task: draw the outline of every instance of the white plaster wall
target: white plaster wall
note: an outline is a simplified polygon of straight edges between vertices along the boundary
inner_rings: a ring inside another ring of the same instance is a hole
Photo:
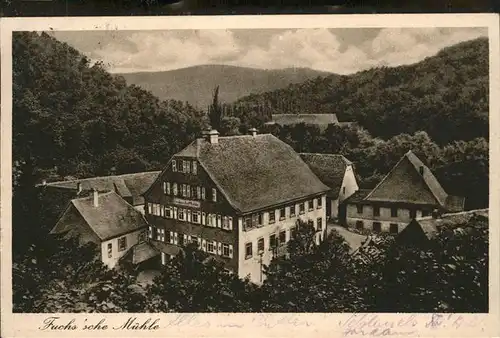
[[[121,257],[127,253],[130,248],[134,245],[138,243],[139,237],[140,232],[145,230],[143,228],[139,231],[132,232],[122,236],[117,237],[106,241],[101,242],[101,252],[102,262],[110,268],[110,269],[115,267]],[[122,251],[118,251],[118,239],[124,237],[125,235],[126,239],[127,245],[126,249]],[[112,243],[112,253],[111,257],[108,257],[108,253],[107,248],[108,243]]]
[[[406,208],[398,208],[398,217],[391,217],[391,208],[385,207],[380,207],[380,216],[373,216],[373,206],[369,205],[363,205],[363,214],[358,214],[357,210],[357,206],[353,204],[349,204],[347,207],[347,219],[346,219],[348,227],[352,228],[356,228],[356,221],[363,221],[365,229],[372,230],[373,228],[373,222],[380,222],[381,224],[382,231],[389,232],[391,222],[392,223],[398,223],[398,232],[402,231],[411,220],[410,215],[410,210]],[[417,209],[416,214],[417,218],[422,217],[422,211]]]
[[[258,251],[257,243],[259,238],[264,238],[264,251],[262,257],[262,264],[269,265],[272,258],[272,252],[270,249],[270,235],[275,233],[279,242],[279,232],[286,229],[286,241],[290,241],[290,228],[294,226],[298,218],[306,221],[310,219],[314,221],[315,228],[317,225],[317,218],[321,217],[323,220],[323,231],[326,227],[326,195],[322,195],[322,207],[318,209],[316,197],[314,201],[314,209],[309,211],[306,204],[305,213],[299,216],[299,211],[298,202],[295,206],[296,210],[296,216],[290,218],[290,213],[288,207],[286,210],[286,216],[284,220],[279,220],[279,209],[274,210],[276,213],[276,222],[273,224],[268,224],[269,216],[269,212],[264,212],[263,221],[264,225],[259,228],[255,228],[248,231],[243,231],[243,217],[238,219],[239,234],[238,267],[238,274],[240,278],[244,278],[249,275],[252,282],[259,284],[261,283],[261,267],[260,258]],[[252,257],[245,260],[245,246],[247,242],[252,242]],[[262,281],[266,277],[262,275]]]
[[[341,203],[359,189],[354,173],[354,172],[351,165],[347,166],[346,171],[344,175],[342,186],[340,190],[339,197],[339,203]],[[345,188],[345,194],[344,191],[344,186]]]

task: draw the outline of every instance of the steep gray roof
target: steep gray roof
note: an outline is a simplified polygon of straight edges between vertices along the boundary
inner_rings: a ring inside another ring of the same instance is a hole
[[[80,216],[84,221],[102,241],[119,236],[146,227],[147,225],[146,221],[142,214],[112,190],[111,192],[99,193],[98,198],[98,206],[93,206],[93,195],[86,197],[71,200],[70,204],[52,230],[51,234],[63,233],[70,230],[71,224],[64,221],[73,219],[70,217],[65,217],[67,213],[74,213]]]
[[[346,159],[343,155],[333,154],[309,153],[301,153],[300,155],[302,159],[310,168],[317,177],[326,185],[331,188],[330,197],[337,198],[340,192],[340,190],[347,167],[353,163]]]
[[[144,172],[120,175],[116,175],[72,180],[47,183],[46,187],[58,188],[72,190],[77,190],[78,183],[80,183],[82,190],[88,190],[95,189],[99,191],[116,191],[121,197],[131,197],[134,205],[143,204],[144,200],[142,195],[156,179],[160,173],[160,171],[155,171],[151,172]]]
[[[188,156],[195,157],[231,205],[237,210],[244,213],[326,192],[330,189],[313,173],[309,167],[291,147],[271,134],[262,134],[254,136],[248,135],[240,136],[218,137],[218,144],[212,144],[204,139],[197,139],[180,152],[174,156]]]
[[[410,150],[404,155],[392,169],[370,193],[364,198],[368,201],[375,201],[396,202],[417,204],[438,205],[444,208],[450,207],[454,210],[463,210],[463,203],[464,199],[460,197],[450,197],[444,190],[429,168]],[[423,168],[423,174],[420,173],[420,168]]]

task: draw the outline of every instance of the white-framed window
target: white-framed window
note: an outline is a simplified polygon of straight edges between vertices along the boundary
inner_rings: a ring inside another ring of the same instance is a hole
[[[172,170],[173,172],[177,172],[177,169],[176,160],[172,160]]]
[[[228,230],[229,228],[229,221],[227,216],[225,216],[223,217],[222,228]]]
[[[190,198],[191,196],[191,189],[190,185],[187,185],[186,189],[187,197]]]
[[[281,208],[279,212],[280,212],[280,220],[286,219],[285,218],[286,214],[286,210],[283,206],[283,208]]]
[[[319,197],[317,200],[317,207],[318,209],[322,208],[322,197]]]
[[[201,199],[204,200],[206,199],[206,192],[205,187],[202,187],[201,190]]]
[[[118,251],[123,251],[127,249],[127,240],[126,236],[124,236],[118,239]]]
[[[296,215],[296,208],[295,204],[293,205],[292,205],[288,208],[290,208],[290,217],[295,217]]]
[[[258,249],[258,253],[260,253],[264,252],[265,248],[264,238],[259,238],[257,244]]]
[[[210,241],[208,242],[207,243],[207,252],[212,253],[216,253],[216,242],[214,241]]]
[[[201,199],[201,188],[202,187],[198,186],[196,188],[197,193],[196,196],[197,199]]]
[[[305,203],[303,202],[299,204],[299,214],[304,214],[305,212]]]
[[[108,259],[109,258],[113,257],[112,256],[112,243],[108,243],[107,246]]]
[[[199,224],[200,222],[200,212],[196,211],[193,211],[192,214],[192,222],[195,223]]]
[[[228,221],[229,225],[228,223],[229,228],[227,229],[232,230],[233,228],[233,219],[230,215],[228,218]]]
[[[185,216],[184,209],[178,209],[178,219],[182,221],[185,221]]]
[[[217,215],[217,227],[221,228],[222,226],[222,219],[221,215]]]
[[[252,249],[253,251],[253,247],[252,242],[250,242],[245,244],[245,259],[247,259],[251,258],[253,254]]]
[[[212,199],[215,203],[217,200],[217,192],[216,188],[212,188]]]
[[[197,163],[198,162],[194,161],[192,163],[192,173],[196,175],[197,173]]]
[[[171,184],[170,182],[166,182],[166,194],[170,195],[171,193]]]
[[[172,218],[173,214],[172,216],[172,207],[168,206],[166,206],[165,209],[165,218]]]
[[[166,190],[167,184],[166,182],[163,182],[163,191],[165,195],[167,190],[167,188]]]
[[[222,256],[226,257],[230,257],[230,251],[229,249],[230,245],[228,244],[224,244],[223,242],[222,247]]]
[[[148,236],[151,240],[153,237],[153,231],[152,226],[149,226],[148,231]]]
[[[147,209],[148,213],[148,214],[152,214],[152,203],[147,203],[148,207]]]
[[[188,160],[184,161],[184,165],[185,169],[184,171],[185,173],[189,173],[191,172],[190,167],[190,161],[186,161]]]
[[[207,223],[206,217],[206,213],[204,212],[202,212],[201,219],[201,221],[202,225],[206,225]]]
[[[271,224],[275,222],[275,210],[273,210],[269,212],[269,223]]]
[[[313,200],[309,200],[308,203],[308,210],[311,211],[314,209],[314,202]]]
[[[177,183],[173,183],[172,188],[173,195],[176,196],[178,195],[178,188]]]

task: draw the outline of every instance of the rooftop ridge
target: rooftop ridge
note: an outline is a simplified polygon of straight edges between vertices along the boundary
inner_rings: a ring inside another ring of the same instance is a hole
[[[121,178],[127,176],[139,175],[143,175],[155,173],[161,173],[161,171],[153,170],[155,171],[150,171],[135,173],[122,174],[118,175],[99,176],[83,178],[72,180],[65,180],[61,181],[47,182],[46,186],[50,185],[53,185],[63,183],[67,183],[85,181],[96,179],[113,178]]]

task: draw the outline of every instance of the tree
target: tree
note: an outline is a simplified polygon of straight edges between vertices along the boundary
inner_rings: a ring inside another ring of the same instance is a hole
[[[239,279],[237,275],[225,269],[223,263],[211,258],[205,253],[198,250],[194,244],[189,244],[184,251],[173,259],[168,261],[163,270],[161,275],[155,278],[153,285],[149,287],[147,295],[148,303],[148,311],[155,312],[249,312],[253,311],[251,292],[253,286],[246,280]]]
[[[212,103],[209,107],[208,113],[210,124],[212,129],[219,130],[221,129],[221,125],[223,116],[222,106],[219,101],[219,86],[216,86],[213,93],[213,98]]]
[[[256,297],[260,300],[260,310],[267,312],[332,312],[359,311],[363,309],[362,300],[359,296],[359,290],[354,279],[354,274],[351,268],[351,258],[349,254],[349,247],[338,233],[332,232],[319,246],[315,242],[317,233],[313,226],[299,221],[294,236],[287,245],[288,255],[275,258],[265,270],[266,278]]]

